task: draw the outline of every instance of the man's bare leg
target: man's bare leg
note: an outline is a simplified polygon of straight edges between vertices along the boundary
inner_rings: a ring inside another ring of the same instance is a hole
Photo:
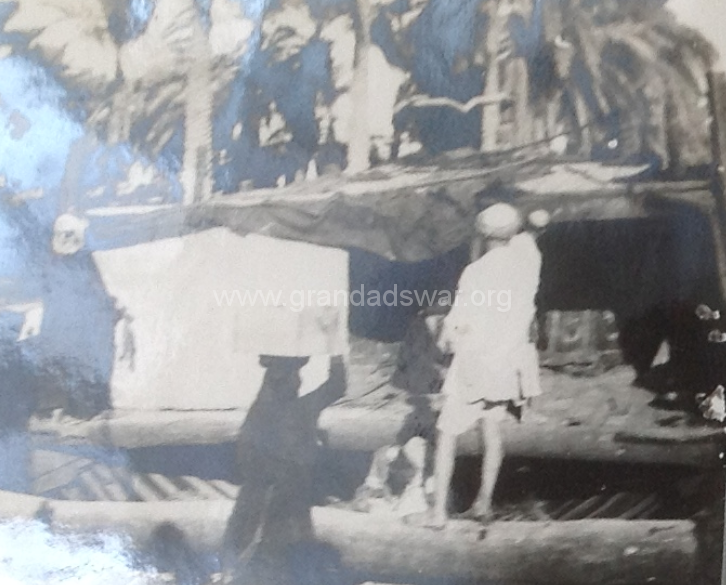
[[[480,424],[484,450],[482,461],[481,483],[479,492],[471,510],[473,515],[486,521],[491,517],[492,501],[494,491],[503,459],[503,447],[499,422],[493,418],[483,417]]]
[[[447,511],[449,490],[454,468],[456,451],[457,437],[453,434],[447,432],[439,431],[435,459],[435,466],[434,470],[435,480],[435,500],[434,504],[431,524],[435,527],[443,527],[446,523],[448,519],[448,515]]]
[[[435,529],[441,529],[445,527],[448,519],[447,511],[449,490],[455,462],[457,436],[440,430],[438,434],[434,465],[434,503],[432,508],[423,513],[415,513],[404,517],[404,522],[411,525],[423,526]]]

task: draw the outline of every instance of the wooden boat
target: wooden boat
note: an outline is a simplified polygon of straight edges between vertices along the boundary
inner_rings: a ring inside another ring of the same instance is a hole
[[[544,420],[521,424],[513,418],[504,424],[508,456],[579,461],[673,465],[689,471],[680,480],[670,471],[667,485],[692,494],[688,510],[673,514],[673,505],[656,489],[613,489],[566,495],[537,503],[523,502],[499,506],[495,523],[483,534],[478,524],[454,519],[443,533],[405,525],[393,515],[359,513],[349,502],[333,500],[311,511],[317,539],[336,550],[346,568],[373,579],[415,582],[416,578],[576,584],[698,582],[704,570],[703,558],[718,558],[718,538],[699,515],[703,490],[693,486],[720,472],[718,454],[724,433],[721,427],[698,422],[692,413],[654,409],[651,392],[632,386],[632,369],[620,365],[589,378],[543,368],[544,395],[533,405]],[[235,440],[246,413],[241,411],[206,411],[116,412],[87,421],[35,417],[29,425],[35,436],[34,495],[1,494],[0,517],[43,517],[54,530],[113,530],[127,534],[141,547],[159,548],[170,529],[196,554],[217,551],[239,487],[225,478],[134,469],[125,453],[136,451],[206,446],[221,449]],[[434,424],[436,396],[411,396],[394,384],[395,346],[358,340],[351,363],[348,396],[322,413],[320,425],[326,448],[344,459],[394,442],[413,418],[421,425]],[[460,455],[472,455],[480,451],[474,435],[462,440]]]
[[[606,496],[590,496],[560,503],[539,520],[501,517],[483,536],[478,525],[455,520],[442,534],[330,505],[313,509],[312,516],[317,538],[337,550],[347,568],[399,580],[412,575],[482,581],[589,584],[668,583],[695,582],[701,577],[702,559],[715,555],[694,517],[658,519],[658,500],[651,495],[619,493]],[[545,393],[534,406],[545,420],[527,425],[511,420],[504,424],[507,455],[572,460],[673,464],[710,470],[718,468],[724,429],[696,422],[692,414],[682,411],[664,413],[652,407],[652,393],[632,385],[633,373],[617,366],[594,378],[575,378],[556,371],[544,370]],[[36,495],[2,494],[0,516],[44,517],[54,528],[102,530],[112,527],[130,535],[143,546],[154,542],[163,527],[173,526],[196,551],[217,549],[231,509],[236,486],[221,480],[204,480],[195,476],[170,477],[157,473],[125,474],[122,479],[96,469],[67,468],[77,484],[48,485]],[[246,411],[114,411],[84,421],[62,417],[33,417],[29,430],[59,443],[74,441],[120,449],[160,446],[215,445],[234,441]],[[413,418],[431,425],[436,409],[435,398],[408,395],[393,383],[391,370],[380,360],[357,359],[353,356],[347,397],[324,412],[319,422],[326,448],[370,452],[394,441]],[[581,193],[521,196],[523,207],[546,206],[560,221],[635,219],[668,213],[672,205],[692,205],[714,218],[718,207],[707,184],[612,185],[585,196]],[[228,225],[243,233],[266,229],[272,208],[289,221],[273,224],[271,236],[294,238],[310,198],[304,193],[296,200],[293,186],[287,193],[258,194],[257,208],[247,195],[188,210],[162,210],[149,215],[141,214],[120,239],[131,244],[150,222],[159,228],[153,233],[167,236],[212,225]],[[440,190],[447,177],[398,187],[439,205],[437,218],[455,212],[454,220],[439,225],[427,242],[413,235],[405,248],[393,238],[366,238],[382,242],[381,257],[411,260],[450,249],[469,236],[458,228],[476,206],[472,193],[485,173],[458,173],[458,186],[447,193]],[[331,245],[354,246],[363,226],[377,225],[374,217],[401,216],[400,200],[390,196],[396,184],[394,179],[376,184],[374,198],[389,197],[395,204],[381,208],[369,203],[358,231],[337,230],[333,236],[346,238]],[[337,216],[342,197],[349,209],[366,189],[332,187],[315,199],[313,221]],[[721,224],[713,222],[721,285],[726,281]],[[465,436],[460,445],[461,454],[479,453],[477,437]]]
[[[415,169],[386,167],[355,178],[321,177],[318,181],[218,197],[197,206],[144,209],[101,209],[89,211],[90,231],[97,246],[106,249],[223,226],[241,234],[252,233],[346,249],[361,249],[385,261],[414,262],[444,254],[465,244],[471,237],[471,218],[480,203],[477,198],[485,186],[510,185],[516,190],[516,202],[525,211],[542,207],[550,211],[554,227],[582,223],[597,229],[623,221],[622,232],[635,232],[652,220],[662,221],[684,212],[697,214],[713,232],[704,237],[715,258],[711,276],[715,287],[726,291],[726,248],[719,217],[723,199],[715,196],[708,181],[657,183],[623,179],[635,170],[576,162],[558,162],[522,157],[511,162],[475,158],[449,161]],[[626,368],[615,368],[599,376],[570,377],[557,370],[543,369],[544,395],[534,406],[546,421],[535,424],[505,423],[505,447],[512,456],[675,464],[706,467],[718,465],[724,431],[718,426],[708,426],[686,411],[662,412],[652,407],[653,393],[633,385],[634,374]],[[434,417],[436,401],[427,396],[412,396],[394,382],[391,367],[399,346],[354,339],[346,398],[324,412],[319,424],[330,448],[372,451],[391,442],[414,417]],[[36,416],[29,425],[32,430],[124,448],[160,445],[216,444],[233,441],[245,415],[245,410],[116,410],[85,420]],[[551,346],[541,354],[542,364],[560,369],[574,352],[553,350]],[[460,443],[463,454],[479,451],[477,437],[468,436]],[[547,315],[560,315],[564,312],[556,307]]]

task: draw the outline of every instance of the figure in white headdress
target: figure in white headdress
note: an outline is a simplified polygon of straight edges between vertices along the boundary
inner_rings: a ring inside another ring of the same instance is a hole
[[[482,238],[485,252],[481,258],[475,259],[464,271],[459,281],[456,302],[445,320],[442,343],[454,356],[442,390],[444,403],[437,425],[438,435],[435,466],[436,499],[430,524],[437,527],[443,526],[447,519],[447,501],[458,436],[475,426],[480,430],[484,447],[481,486],[477,497],[467,516],[487,521],[491,516],[492,496],[503,457],[503,450],[499,425],[511,404],[518,405],[540,393],[536,348],[531,339],[531,327],[535,314],[535,297],[539,286],[541,257],[535,241],[531,234],[522,231],[523,221],[518,209],[503,203],[497,203],[484,210],[476,217],[476,229]]]
[[[73,255],[82,249],[85,243],[85,233],[89,222],[85,219],[69,213],[66,213],[59,216],[54,223],[53,232],[52,248],[55,253],[61,255]]]

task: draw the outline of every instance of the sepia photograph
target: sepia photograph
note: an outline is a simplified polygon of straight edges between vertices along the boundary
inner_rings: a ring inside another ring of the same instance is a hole
[[[724,528],[726,421],[726,0],[0,0],[0,585],[717,585],[726,583]]]

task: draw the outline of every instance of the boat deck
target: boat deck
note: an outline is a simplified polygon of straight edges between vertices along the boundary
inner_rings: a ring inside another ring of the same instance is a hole
[[[348,564],[370,570],[369,557],[359,562],[358,557],[382,539],[376,531],[382,526],[396,534],[396,542],[403,538],[435,539],[437,552],[445,539],[460,548],[470,540],[458,530],[470,530],[476,559],[483,555],[482,547],[529,537],[541,531],[555,531],[558,544],[564,537],[576,540],[580,552],[584,529],[601,532],[612,525],[619,552],[626,549],[631,541],[641,550],[645,535],[664,535],[680,529],[687,538],[668,541],[695,551],[693,519],[713,495],[712,477],[720,475],[700,468],[717,466],[724,432],[687,412],[658,410],[652,406],[653,394],[632,384],[632,370],[619,366],[588,378],[542,368],[543,395],[534,401],[535,422],[519,423],[513,418],[504,423],[506,459],[495,501],[495,521],[483,542],[480,529],[472,522],[456,521],[442,533],[407,527],[388,512],[359,513],[349,499],[324,498],[313,511],[317,532],[325,543],[357,542],[344,551]],[[190,412],[130,412],[126,410],[85,422],[63,418],[33,420],[33,492],[51,507],[59,522],[108,526],[110,517],[131,531],[155,522],[188,521],[197,530],[202,518],[210,518],[220,534],[239,487],[223,478],[161,472],[135,465],[129,450],[149,446],[178,447],[205,445],[217,448],[234,440],[245,417],[244,411]],[[322,413],[319,425],[326,442],[347,460],[354,451],[370,451],[399,439],[403,432],[430,432],[436,416],[436,395],[411,395],[392,383],[397,351],[387,343],[370,347],[374,360],[355,356],[350,366],[348,395]],[[652,465],[612,466],[610,476],[598,469],[572,479],[566,468],[582,473],[587,461],[594,467],[618,463],[682,464],[679,470]],[[478,454],[480,447],[475,434],[461,440],[461,454]],[[657,567],[672,556],[659,541]],[[373,534],[371,543],[358,545],[359,536]],[[357,538],[337,534],[348,527]],[[714,538],[712,558],[720,549]],[[594,549],[604,550],[600,540]]]

